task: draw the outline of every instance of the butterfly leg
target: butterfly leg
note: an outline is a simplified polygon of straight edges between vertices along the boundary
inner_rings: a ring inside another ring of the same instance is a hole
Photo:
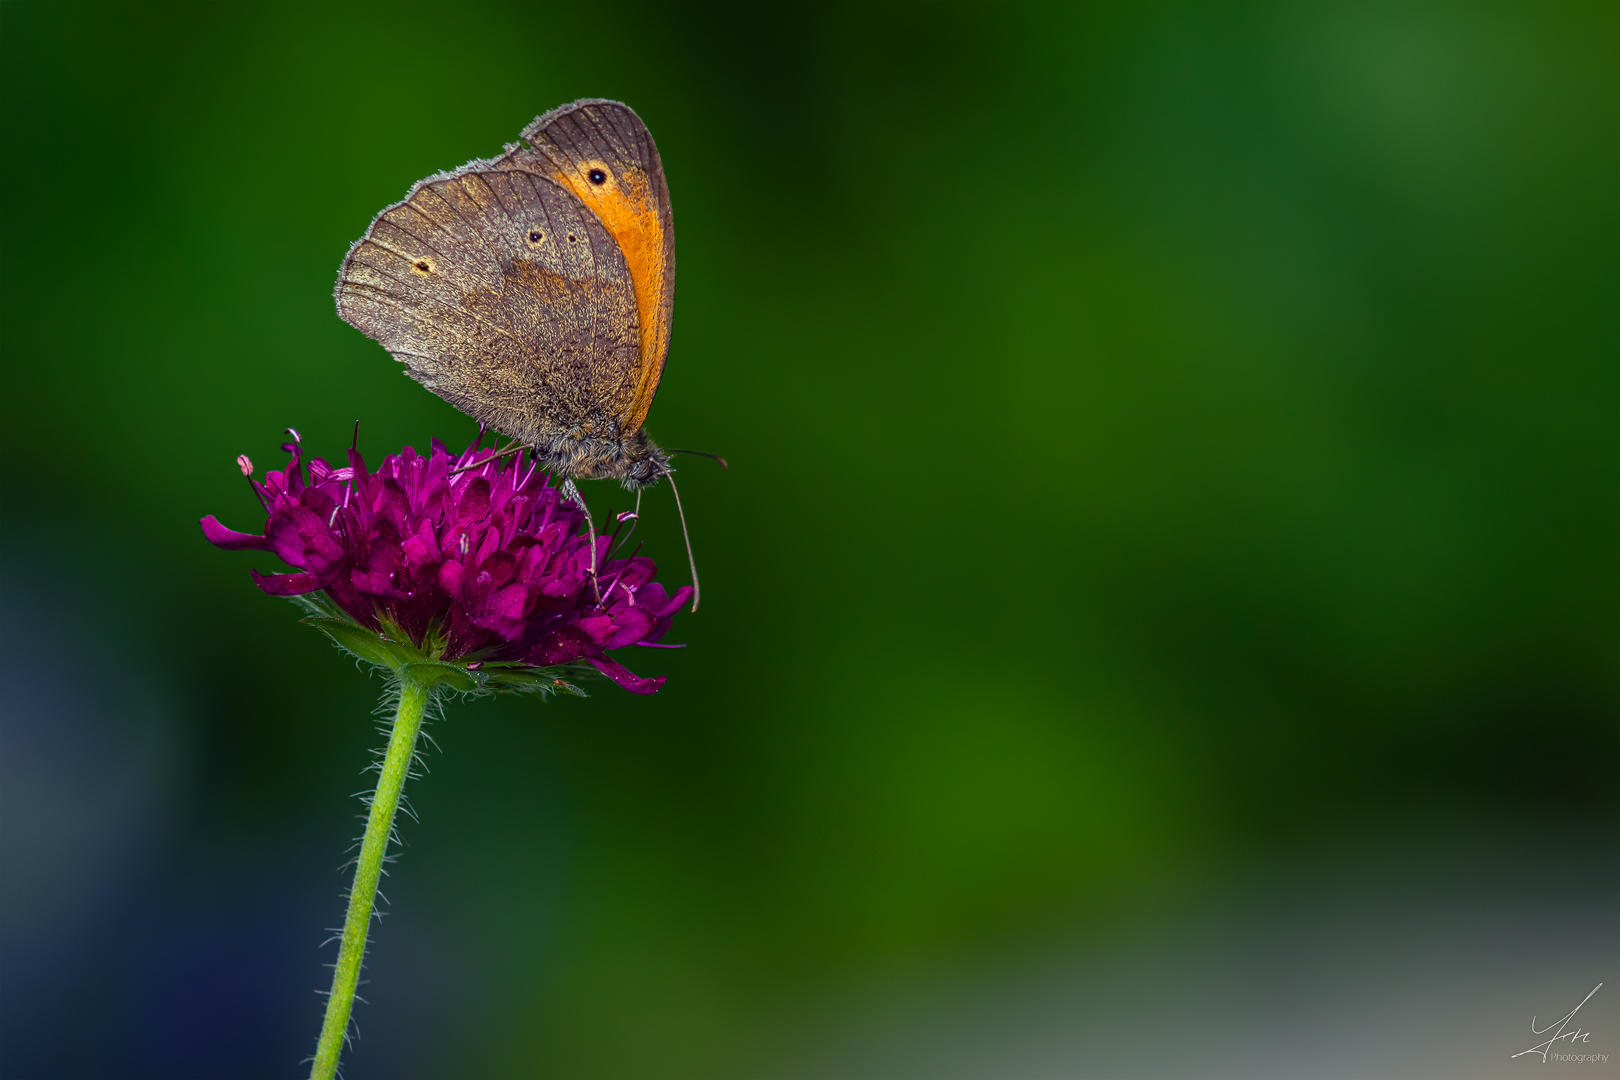
[[[594,526],[591,516],[582,495],[572,479],[565,479],[563,486],[563,495],[565,500],[575,502],[583,512],[588,531],[591,559],[589,571],[598,607],[603,602],[599,584]]]
[[[466,471],[478,468],[527,449],[527,445],[514,440],[513,442],[489,456],[478,459],[451,471],[448,475],[454,476]]]

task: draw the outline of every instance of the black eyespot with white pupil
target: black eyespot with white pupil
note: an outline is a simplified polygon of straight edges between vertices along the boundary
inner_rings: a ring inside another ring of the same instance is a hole
[[[539,243],[543,238],[543,234],[538,231],[532,231],[528,234],[528,238],[531,243]]]
[[[592,184],[597,185],[601,185],[605,183],[607,178],[606,172],[599,168],[593,168],[587,173],[587,177]]]

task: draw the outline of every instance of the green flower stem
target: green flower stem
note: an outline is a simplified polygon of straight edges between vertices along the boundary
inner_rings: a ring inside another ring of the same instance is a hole
[[[349,899],[332,986],[312,1068],[311,1080],[334,1080],[362,965],[375,897],[402,790],[413,756],[425,709],[433,692],[432,683],[415,678],[408,666],[399,673],[399,703],[374,796],[372,800]]]

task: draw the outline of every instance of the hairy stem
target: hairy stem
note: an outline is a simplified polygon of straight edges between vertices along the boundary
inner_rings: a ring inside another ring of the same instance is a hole
[[[311,1080],[334,1080],[362,965],[378,884],[406,776],[411,765],[423,716],[433,688],[406,675],[401,675],[398,706],[369,813],[351,890],[331,990],[311,1072]]]

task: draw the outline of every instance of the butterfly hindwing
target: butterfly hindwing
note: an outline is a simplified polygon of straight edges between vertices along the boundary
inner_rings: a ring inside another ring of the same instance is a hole
[[[641,338],[635,285],[618,242],[576,196],[549,178],[500,160],[477,163],[419,182],[404,201],[384,210],[346,258],[336,288],[339,314],[406,363],[412,376],[460,409],[500,431],[527,440],[577,429],[611,438],[633,408],[641,374]]]

